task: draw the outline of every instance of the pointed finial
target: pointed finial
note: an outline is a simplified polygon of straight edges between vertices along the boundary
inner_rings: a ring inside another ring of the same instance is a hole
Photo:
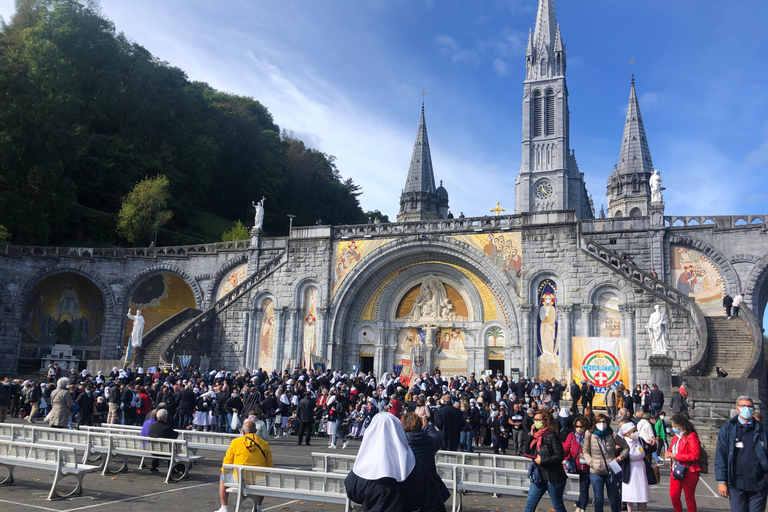
[[[443,180],[440,180],[440,185],[442,188],[443,184]]]
[[[632,55],[630,62],[629,60],[629,64],[631,65],[632,75],[632,85],[634,85],[634,66],[637,62]]]
[[[421,91],[423,92],[419,94],[422,95],[422,111],[424,111],[425,99],[425,97],[427,93],[425,89],[424,89]]]

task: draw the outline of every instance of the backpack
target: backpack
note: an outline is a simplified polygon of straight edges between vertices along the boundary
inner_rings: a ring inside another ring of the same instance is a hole
[[[709,474],[708,468],[709,462],[708,454],[703,445],[700,444],[700,453],[698,461],[701,469],[701,474]]]

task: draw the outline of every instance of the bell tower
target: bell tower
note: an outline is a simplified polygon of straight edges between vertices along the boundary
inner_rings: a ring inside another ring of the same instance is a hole
[[[594,213],[584,184],[583,175],[576,164],[575,153],[569,146],[569,120],[568,93],[566,81],[566,50],[556,18],[554,0],[539,0],[535,29],[529,36],[526,54],[526,79],[524,83],[522,142],[522,163],[516,182],[516,213],[574,209],[578,218],[594,218]]]

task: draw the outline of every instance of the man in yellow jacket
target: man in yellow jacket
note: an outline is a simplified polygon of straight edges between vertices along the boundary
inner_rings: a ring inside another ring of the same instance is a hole
[[[256,424],[252,421],[245,421],[241,430],[242,436],[232,441],[223,461],[223,464],[243,465],[265,467],[273,467],[273,462],[270,448],[268,442],[260,438],[255,434],[256,430]],[[222,474],[220,480],[219,494],[221,503],[221,508],[216,512],[228,512],[228,493],[226,492],[225,475],[222,467]],[[257,501],[257,512],[262,512],[262,504],[264,497],[259,497]]]

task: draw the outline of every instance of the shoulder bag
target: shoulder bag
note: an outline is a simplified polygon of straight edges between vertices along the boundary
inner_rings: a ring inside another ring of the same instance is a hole
[[[614,473],[607,462],[605,454],[601,445],[600,444],[600,439],[598,436],[597,443],[599,449],[605,465],[608,472],[608,484],[616,486],[621,482],[621,478],[620,473]]]

